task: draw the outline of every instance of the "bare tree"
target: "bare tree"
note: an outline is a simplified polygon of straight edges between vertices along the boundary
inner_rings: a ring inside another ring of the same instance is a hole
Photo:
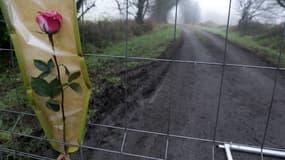
[[[143,24],[146,16],[150,11],[151,7],[150,7],[152,3],[153,0],[129,0],[129,10],[135,10],[135,14],[129,11],[129,14],[134,16],[137,23],[139,24]],[[124,13],[125,7],[122,7],[126,5],[126,4],[122,3],[125,1],[123,0],[115,0],[118,9],[121,15],[125,14]]]
[[[138,24],[142,24],[144,23],[144,19],[147,13],[149,12],[150,8],[150,0],[134,0],[133,2],[132,0],[132,5],[136,7],[137,8],[136,17],[135,15],[135,20]]]
[[[277,2],[281,7],[285,8],[285,0],[277,0]]]
[[[80,19],[88,12],[94,7],[96,6],[96,0],[77,0],[76,3],[77,11],[78,15],[78,19]]]
[[[121,3],[120,0],[115,0],[115,1],[117,5],[117,9],[118,9],[121,16],[125,15],[124,14],[124,8]]]
[[[238,11],[240,15],[239,26],[240,27],[244,27],[248,25],[251,21],[255,20],[275,18],[279,16],[280,11],[279,9],[281,8],[276,7],[276,5],[269,0],[238,0]]]

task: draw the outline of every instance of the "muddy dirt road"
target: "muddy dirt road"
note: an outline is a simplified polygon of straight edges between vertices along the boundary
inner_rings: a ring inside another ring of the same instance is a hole
[[[128,105],[128,111],[123,115],[117,110],[101,123],[105,124],[123,126],[126,124],[128,128],[139,129],[157,132],[168,133],[178,135],[209,139],[213,139],[215,121],[217,109],[222,67],[214,65],[181,63],[170,63],[167,72],[158,84],[152,94],[146,98],[143,95]],[[243,67],[226,67],[222,95],[221,107],[216,136],[216,140],[259,146],[262,142],[266,119],[270,103],[274,79],[274,71],[267,69],[258,69]],[[198,29],[184,30],[184,36],[183,45],[175,53],[174,59],[181,60],[190,60],[208,62],[222,62],[225,43],[223,39]],[[285,92],[285,78],[282,72],[278,77],[278,82],[269,130],[266,140],[265,146],[277,148],[285,148],[285,99],[283,96]],[[156,157],[164,159],[165,155],[167,137],[163,135],[157,135],[128,131],[126,141],[124,148],[124,152]],[[212,160],[212,143],[169,137],[168,160]],[[124,130],[103,129],[99,127],[89,128],[90,135],[87,138],[86,144],[120,151],[122,140],[124,136]],[[273,66],[250,52],[232,44],[229,44],[226,59],[227,63],[250,65]],[[102,152],[87,152],[86,159],[105,160],[139,160],[143,159]],[[261,160],[260,156],[234,152],[234,160]],[[216,160],[226,160],[224,150],[216,149]],[[146,74],[150,76],[156,76],[151,69]],[[276,160],[278,159],[266,157],[265,160]],[[162,65],[167,62],[158,62]],[[141,94],[139,91],[134,94]],[[138,82],[138,86],[143,85]],[[97,139],[92,137],[97,135]]]

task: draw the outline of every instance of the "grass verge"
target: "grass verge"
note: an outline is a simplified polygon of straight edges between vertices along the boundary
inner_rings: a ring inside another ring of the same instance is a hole
[[[133,57],[156,58],[160,56],[172,42],[173,38],[173,28],[171,27],[163,27],[163,28],[152,33],[146,35],[135,37],[130,38],[128,42],[128,57]],[[103,55],[110,56],[125,56],[126,45],[125,41],[123,41],[106,48],[103,53]],[[87,57],[87,62],[89,67],[97,66],[106,63],[106,61],[98,61],[99,58],[90,56],[92,57]],[[177,34],[177,35],[181,35],[181,31],[179,28]],[[133,64],[130,66],[135,67]]]
[[[280,43],[279,39],[277,38],[272,37],[266,34],[253,35],[249,35],[243,34],[237,30],[235,29],[230,29],[228,36],[229,41],[242,47],[249,50],[259,56],[263,58],[267,61],[275,65],[277,65],[280,51],[279,47]],[[214,28],[204,27],[204,31],[205,30],[221,37],[224,38],[226,37],[226,28],[224,27],[216,27]],[[282,57],[281,61],[281,65],[285,67],[285,58]]]
[[[91,79],[93,83],[95,90],[95,94],[101,94],[106,88],[111,86],[114,87],[122,85],[122,79],[120,73],[127,69],[133,69],[142,65],[144,65],[151,62],[141,61],[129,61],[127,66],[124,65],[124,61],[116,59],[105,57],[90,56],[86,58],[86,59],[90,74],[93,75]],[[164,27],[159,30],[156,30],[155,32],[137,37],[133,37],[129,39],[128,44],[128,56],[131,57],[157,58],[161,56],[162,54],[173,41],[173,27]],[[120,56],[125,57],[125,49],[126,45],[125,41],[121,42],[106,48],[104,51],[103,55],[110,56]],[[177,35],[180,35],[182,31],[178,29]]]

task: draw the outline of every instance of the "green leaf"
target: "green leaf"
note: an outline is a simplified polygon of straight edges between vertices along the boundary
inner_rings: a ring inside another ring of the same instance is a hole
[[[65,70],[66,75],[70,76],[68,75],[70,75],[70,71],[68,69],[64,64],[63,66]]]
[[[54,98],[60,95],[61,93],[61,89],[62,87],[60,82],[59,79],[55,78],[57,79],[52,80],[49,85],[51,89],[51,97]]]
[[[51,95],[51,90],[48,82],[45,80],[41,78],[36,78],[32,77],[31,81],[31,85],[32,89],[36,92],[35,93],[41,96],[50,97]]]
[[[71,82],[75,80],[80,77],[81,73],[82,72],[78,71],[73,73],[69,76],[68,82]]]
[[[39,69],[41,71],[45,72],[49,70],[49,67],[48,66],[44,61],[40,60],[34,60],[34,64],[38,70]]]
[[[55,100],[51,99],[46,102],[46,106],[50,109],[56,112],[60,111],[60,105],[58,100]]]
[[[51,72],[49,71],[48,71],[41,73],[39,76],[39,78],[43,79],[47,77]]]
[[[54,69],[55,65],[52,59],[51,58],[48,62],[48,67],[50,72]]]
[[[74,90],[74,91],[78,93],[81,92],[81,88],[80,84],[76,83],[73,83],[68,86]]]

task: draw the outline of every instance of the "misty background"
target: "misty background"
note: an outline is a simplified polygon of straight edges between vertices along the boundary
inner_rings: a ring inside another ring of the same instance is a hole
[[[200,10],[200,22],[203,22],[212,21],[218,24],[226,24],[227,20],[227,16],[229,5],[229,0],[194,0],[198,3]],[[96,21],[106,19],[114,19],[123,18],[118,11],[116,2],[113,0],[97,0],[96,2],[96,6],[85,15],[85,19],[87,20]],[[235,11],[234,6],[236,2],[234,0],[233,4],[231,18],[231,24],[233,25],[238,23],[239,17],[238,13]],[[178,10],[178,15],[180,18],[178,18],[180,23],[184,23],[181,21],[181,16],[183,16],[180,11],[180,6]],[[175,12],[175,7],[168,13],[173,16]],[[130,12],[135,12],[132,8]],[[171,15],[170,17],[169,21],[171,21]]]

